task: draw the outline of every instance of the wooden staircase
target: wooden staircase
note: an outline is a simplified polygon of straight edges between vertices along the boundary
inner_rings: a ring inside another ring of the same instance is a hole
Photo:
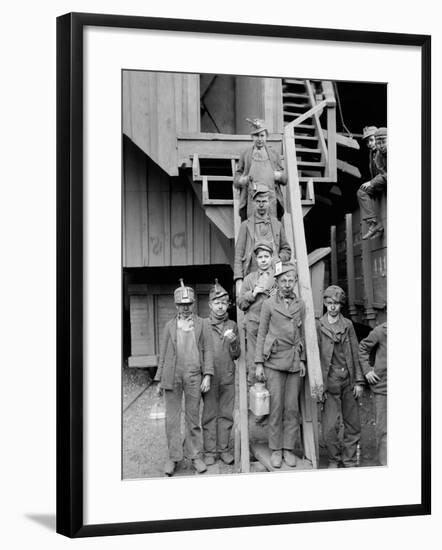
[[[336,153],[337,143],[352,146],[351,139],[336,135],[336,103],[332,82],[283,79],[282,86],[283,115],[285,127],[281,145],[288,178],[287,186],[282,188],[285,193],[285,207],[284,224],[298,270],[298,294],[306,304],[305,330],[307,359],[307,373],[300,401],[303,422],[302,427],[304,458],[301,466],[317,468],[319,463],[317,413],[316,399],[322,395],[323,387],[316,333],[315,308],[311,285],[312,279],[318,286],[317,293],[322,292],[321,283],[310,272],[309,257],[307,253],[303,218],[315,204],[315,185],[336,183],[338,163]],[[196,150],[189,154],[191,171],[188,175],[192,186],[210,220],[228,239],[236,239],[241,221],[238,213],[239,191],[233,188],[233,181],[239,156],[237,148],[232,154],[209,153],[206,146],[204,153]],[[248,424],[245,339],[245,330],[242,313],[238,308],[237,317],[243,353],[237,363],[238,400],[235,419],[236,461],[238,470],[245,472],[250,470],[249,449],[268,470],[270,452],[265,444],[250,442]]]

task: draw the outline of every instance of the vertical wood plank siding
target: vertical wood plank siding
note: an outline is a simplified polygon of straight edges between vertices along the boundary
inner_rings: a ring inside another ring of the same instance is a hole
[[[183,179],[170,177],[128,140],[125,140],[124,193],[123,213],[125,221],[123,248],[124,267],[153,267],[179,265],[195,265],[230,264],[233,256],[233,249],[228,240],[212,227],[188,181]],[[227,255],[230,248],[231,254]]]
[[[144,71],[123,71],[123,91],[125,99],[123,103],[123,132],[143,151],[169,175],[178,175],[176,140],[176,135],[183,132],[200,132],[199,91],[199,74],[159,73]]]

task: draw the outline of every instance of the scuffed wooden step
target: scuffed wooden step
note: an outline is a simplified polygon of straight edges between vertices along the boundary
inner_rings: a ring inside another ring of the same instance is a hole
[[[309,108],[311,108],[310,107],[309,103],[299,103],[289,102],[283,101],[283,104],[284,108],[291,107],[298,109]]]
[[[283,79],[283,84],[285,84],[300,85],[305,86],[305,82],[304,80],[294,79]]]
[[[304,93],[287,92],[283,92],[283,98],[299,98],[306,99],[309,97],[308,94]]]

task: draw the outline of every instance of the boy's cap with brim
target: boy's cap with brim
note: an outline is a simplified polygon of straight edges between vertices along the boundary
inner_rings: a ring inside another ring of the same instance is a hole
[[[346,300],[346,295],[344,290],[340,287],[336,285],[330,285],[324,292],[323,297],[324,299],[329,298],[333,300],[342,304],[344,304]]]
[[[229,296],[228,292],[218,283],[218,279],[215,279],[215,283],[211,288],[209,294],[209,299],[210,301],[221,298],[223,297],[228,298]]]
[[[375,137],[387,137],[387,128],[385,127],[381,127],[377,129],[375,133]]]
[[[282,263],[279,267],[276,263],[274,277],[277,278],[286,273],[292,271],[294,271],[296,275],[297,270],[296,265],[292,262],[284,262],[286,263]]]
[[[267,131],[268,133],[268,129],[266,124],[264,120],[256,118],[252,119],[247,118],[246,121],[251,125],[251,129],[250,134],[253,135],[260,133],[262,131]]]
[[[257,241],[255,245],[253,250],[255,254],[260,250],[264,250],[270,253],[271,254],[273,254],[273,247],[266,241]]]
[[[255,199],[257,195],[262,194],[269,194],[269,190],[267,186],[261,183],[257,183],[256,186],[256,187],[252,195],[252,199]]]
[[[362,139],[364,140],[372,136],[374,136],[378,128],[375,126],[367,126],[363,128],[363,134]]]
[[[195,298],[194,290],[190,287],[184,285],[183,279],[180,279],[181,286],[174,290],[174,300],[175,304],[191,304],[194,302]]]

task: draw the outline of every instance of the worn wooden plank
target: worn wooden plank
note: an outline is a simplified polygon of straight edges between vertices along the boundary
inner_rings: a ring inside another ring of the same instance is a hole
[[[353,138],[344,135],[339,133],[336,133],[336,141],[337,145],[340,145],[357,150],[361,149],[360,148],[358,141]],[[324,129],[323,132],[326,139],[328,138],[328,135],[327,130]]]
[[[332,225],[330,229],[330,235],[331,257],[331,283],[336,285],[338,282],[338,268],[337,251],[336,230],[336,226]]]
[[[356,167],[347,162],[337,159],[336,161],[336,165],[338,169],[342,171],[351,175],[356,178],[361,178],[361,174],[360,170]]]
[[[348,295],[349,314],[352,319],[357,316],[357,310],[355,304],[355,274],[354,257],[353,234],[353,227],[352,214],[346,214],[346,267],[347,273]]]
[[[284,122],[282,112],[282,104],[281,100],[282,94],[282,80],[278,78],[264,78],[263,81],[264,107],[264,118],[268,125],[269,132],[282,134],[284,126]]]
[[[164,209],[165,196],[168,196],[168,182],[164,179],[159,167],[150,161],[148,169],[148,224],[149,248],[148,261],[142,265],[149,266],[162,266],[166,264],[165,257],[165,252],[168,245],[165,238],[165,228],[169,225],[170,213]]]
[[[123,133],[128,136],[132,136],[133,132],[132,128],[131,105],[131,88],[130,71],[122,71],[122,90],[123,102],[122,100],[123,115],[122,119]]]
[[[186,206],[186,191],[184,187],[175,185],[174,184],[171,189],[171,265],[187,265],[187,253],[186,249],[188,245],[186,232],[187,224],[186,215],[187,217]]]
[[[159,356],[157,355],[142,355],[138,356],[130,356],[128,359],[128,366],[132,368],[141,368],[154,367],[158,366]]]
[[[146,229],[144,222],[145,218],[143,211],[147,201],[146,188],[146,160],[143,154],[132,144],[129,141],[125,149],[124,170],[124,209],[125,231],[124,235],[125,239],[125,267],[135,267],[142,266],[145,251],[142,246],[145,241],[143,233]]]

